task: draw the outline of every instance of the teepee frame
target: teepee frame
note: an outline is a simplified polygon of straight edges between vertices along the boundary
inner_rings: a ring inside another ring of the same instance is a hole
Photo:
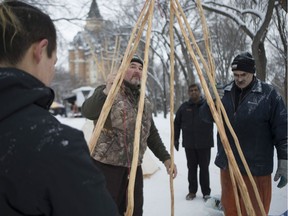
[[[174,91],[174,38],[173,27],[175,16],[181,29],[187,48],[195,66],[202,87],[215,122],[229,162],[229,168],[230,176],[232,181],[238,214],[240,216],[241,214],[238,193],[238,189],[245,201],[244,202],[248,215],[256,216],[244,181],[238,167],[231,148],[225,131],[222,116],[234,139],[238,151],[252,185],[263,216],[266,214],[255,183],[243,154],[237,137],[230,123],[223,105],[217,91],[215,83],[215,66],[210,49],[209,34],[202,6],[200,0],[197,0],[197,4],[201,18],[202,25],[208,62],[206,62],[197,44],[194,36],[187,20],[178,0],[170,0],[170,45],[171,49],[170,66],[171,70],[170,79],[170,109],[171,141],[170,150],[172,165],[171,169],[174,170],[174,126],[173,122],[174,118],[174,99],[173,95]],[[140,133],[142,116],[143,112],[147,77],[148,60],[148,52],[150,44],[150,39],[155,0],[146,0],[138,19],[133,29],[121,64],[110,91],[104,104],[101,113],[89,142],[89,148],[92,155],[95,148],[102,129],[109,113],[114,100],[119,90],[128,67],[127,62],[130,62],[137,48],[145,26],[148,23],[146,38],[143,71],[141,83],[140,98],[138,106],[138,111],[136,121],[133,156],[128,188],[128,204],[125,216],[132,216],[134,205],[134,187],[139,151]],[[213,93],[216,97],[216,106],[213,100],[199,63],[193,50],[189,36],[191,37],[192,43],[208,77]],[[174,203],[173,174],[171,171],[170,178],[171,208],[171,215],[174,216]],[[188,34],[185,29],[183,23],[185,24]]]

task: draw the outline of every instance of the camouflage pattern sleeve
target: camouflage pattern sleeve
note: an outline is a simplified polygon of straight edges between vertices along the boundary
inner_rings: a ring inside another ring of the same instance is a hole
[[[153,120],[154,119],[152,119],[150,131],[150,134],[147,141],[148,146],[156,157],[161,161],[164,163],[167,159],[170,159],[170,156],[166,148],[161,139],[157,129]]]

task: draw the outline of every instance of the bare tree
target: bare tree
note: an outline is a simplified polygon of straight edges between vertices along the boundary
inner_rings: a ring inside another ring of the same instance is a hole
[[[268,37],[268,41],[270,46],[271,54],[271,61],[267,68],[271,71],[275,73],[272,81],[273,85],[277,87],[279,91],[285,99],[287,105],[287,73],[288,69],[287,50],[288,33],[287,24],[287,11],[283,10],[281,4],[275,6],[275,12],[272,18],[272,28]]]
[[[251,46],[253,55],[255,59],[256,66],[257,72],[257,77],[262,80],[266,80],[266,66],[267,62],[265,46],[264,42],[265,42],[268,27],[272,16],[275,3],[275,0],[261,1],[238,0],[234,2],[235,7],[233,4],[227,4],[223,2],[219,2],[205,1],[202,4],[204,9],[211,11],[226,17],[230,19],[253,41]]]
[[[52,83],[51,84],[51,88],[54,90],[55,94],[55,100],[62,103],[65,96],[70,95],[72,90],[75,88],[75,84],[73,84],[73,80],[71,78],[69,74],[64,68],[59,67],[55,69],[55,75]]]
[[[222,85],[226,84],[232,79],[230,68],[235,52],[239,50],[246,50],[248,46],[247,39],[246,41],[246,36],[243,32],[239,31],[239,28],[232,23],[230,19],[216,16],[213,20],[209,20],[210,24],[210,28],[211,40],[212,48],[215,61],[216,71],[216,82]],[[229,40],[226,39],[229,38]]]
[[[215,59],[217,76],[217,81],[221,83],[226,83],[229,79],[229,70],[232,59],[239,50],[246,50],[247,43],[251,42],[251,48],[256,61],[257,76],[264,81],[267,77],[276,82],[276,77],[266,73],[267,58],[266,57],[266,49],[269,49],[268,63],[271,62],[270,48],[274,46],[273,59],[280,62],[285,60],[285,84],[287,93],[287,30],[285,24],[285,18],[281,12],[277,15],[280,9],[273,10],[277,0],[267,1],[260,1],[238,0],[232,2],[228,4],[224,1],[202,1],[203,8],[206,9],[206,16],[210,32],[213,55]],[[169,19],[169,1],[161,0],[155,4],[153,26],[149,57],[148,89],[149,97],[153,97],[155,102],[161,100],[156,107],[159,109],[159,103],[166,116],[169,99],[166,92],[169,92],[170,62]],[[174,20],[175,58],[175,72],[177,76],[174,83],[176,99],[175,106],[183,101],[186,95],[186,90],[188,85],[197,81],[197,76],[190,56],[187,50],[178,22]],[[126,35],[126,39],[121,41],[122,53],[128,42],[128,37],[140,13],[144,4],[142,0],[134,0],[127,3],[122,2],[117,9],[112,7],[109,9],[115,13],[114,26],[119,26],[119,30],[115,29],[111,34],[115,34]],[[205,50],[203,39],[202,31],[196,6],[191,0],[179,0],[182,6],[201,50]],[[64,5],[55,0],[40,1],[30,0],[34,4],[44,7],[48,10],[69,10],[68,5]],[[85,20],[85,15],[77,15],[73,16],[54,16],[55,22],[62,21],[75,22],[79,19]],[[144,30],[140,50],[145,44],[145,32]],[[86,0],[81,5],[89,7],[91,0]],[[272,71],[281,71],[282,64],[280,65]],[[271,34],[272,29],[274,30],[278,29],[279,33]],[[274,11],[273,22],[270,23],[271,18]],[[282,77],[282,71],[277,77]],[[270,47],[266,46],[269,41]]]

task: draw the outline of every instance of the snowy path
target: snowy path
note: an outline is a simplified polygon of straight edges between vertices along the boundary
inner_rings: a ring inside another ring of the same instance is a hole
[[[167,216],[171,215],[170,187],[169,178],[163,165],[152,155],[152,157],[161,169],[149,178],[145,178],[144,183],[144,216]],[[175,160],[178,170],[178,175],[174,182],[174,216],[207,216],[208,214],[207,209],[204,208],[204,203],[201,192],[198,192],[197,197],[191,201],[186,201],[185,197],[188,192],[188,190],[186,160],[184,149],[180,147],[179,152],[175,151]],[[274,215],[279,215],[287,210],[287,185],[284,189],[279,189],[276,187],[276,183],[273,182],[272,196],[272,200],[269,214]],[[216,152],[216,146],[212,150],[210,168],[211,195],[219,195],[221,194],[219,170],[214,164],[214,160]],[[154,119],[160,135],[168,150],[170,149],[170,128],[169,115],[167,120],[165,119],[160,115]],[[81,130],[86,120],[82,118],[66,118],[56,117],[63,123]]]

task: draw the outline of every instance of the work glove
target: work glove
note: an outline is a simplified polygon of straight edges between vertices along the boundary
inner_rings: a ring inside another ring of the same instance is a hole
[[[274,177],[274,181],[278,181],[280,177],[280,180],[277,186],[279,188],[280,188],[284,187],[287,183],[287,160],[285,160],[281,159],[283,160],[278,160],[278,167],[276,173]]]
[[[179,151],[179,141],[174,140],[176,141],[174,141],[174,146],[177,151]]]

